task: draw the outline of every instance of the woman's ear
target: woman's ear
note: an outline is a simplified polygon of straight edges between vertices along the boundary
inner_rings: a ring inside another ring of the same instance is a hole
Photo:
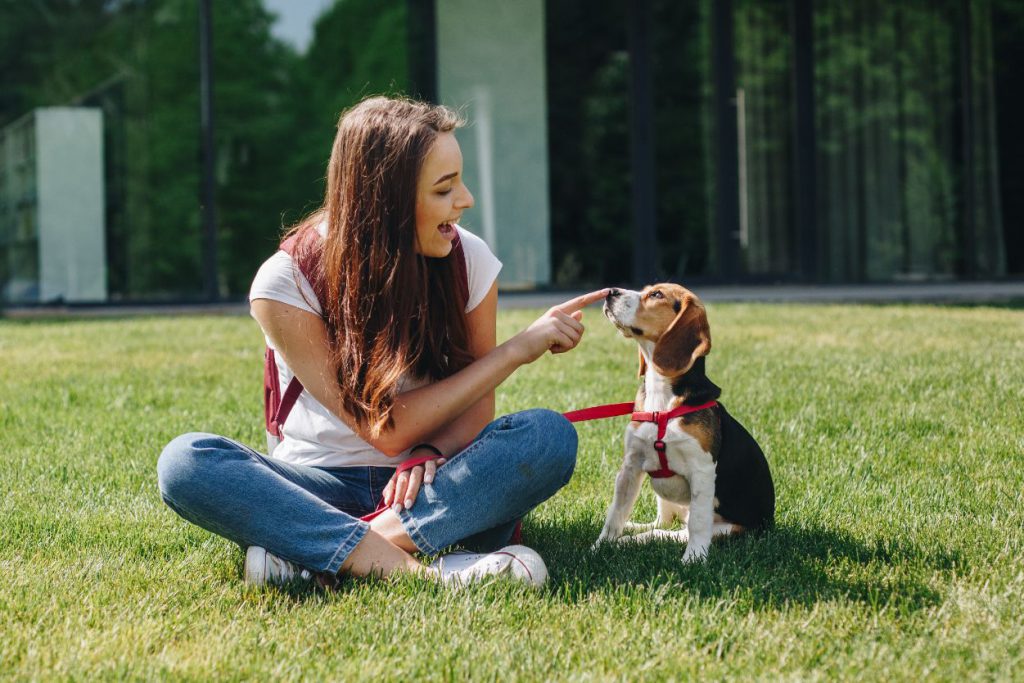
[[[647,362],[642,350],[638,349],[639,360],[638,371],[638,377],[642,377],[646,374],[647,366]]]
[[[678,376],[686,373],[697,359],[710,353],[711,347],[710,331],[704,307],[691,296],[687,296],[682,303],[682,307],[672,323],[659,339],[654,348],[652,356],[652,363],[661,374],[668,376]]]

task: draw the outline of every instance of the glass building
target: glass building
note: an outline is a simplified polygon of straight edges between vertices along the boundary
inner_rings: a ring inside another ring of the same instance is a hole
[[[0,4],[0,196],[0,291],[7,302],[108,300],[143,301],[243,298],[257,265],[273,250],[283,229],[317,206],[338,113],[370,93],[405,93],[462,108],[471,123],[459,135],[477,207],[465,215],[466,227],[483,236],[506,264],[500,280],[504,288],[571,287],[654,281],[843,283],[998,279],[1024,276],[1024,140],[1016,122],[1024,119],[1024,98],[1014,79],[1024,67],[1024,4],[1010,0],[633,0],[516,0],[55,0]],[[26,124],[59,109],[68,120],[101,121],[89,140],[69,128],[26,139]],[[18,161],[30,147],[62,160],[59,174]],[[48,178],[72,172],[83,178],[74,192],[42,193]],[[76,242],[103,247],[66,249],[58,262],[41,246]],[[202,83],[211,84],[212,107],[203,110]],[[207,111],[213,137],[205,138],[200,112]],[[45,275],[69,268],[85,278]]]
[[[594,11],[592,3],[547,3],[553,261],[556,281],[581,276],[591,282],[703,278],[726,281],[878,282],[999,278],[1023,273],[1020,155],[1024,153],[1016,123],[1024,114],[1024,101],[1014,85],[1023,54],[1024,4],[994,0],[932,2],[867,0],[844,2],[825,0],[679,2],[653,1],[604,4],[604,11]],[[608,239],[593,241],[595,228]]]

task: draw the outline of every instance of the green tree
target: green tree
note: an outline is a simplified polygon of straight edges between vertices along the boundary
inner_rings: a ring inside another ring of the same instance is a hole
[[[311,45],[292,73],[292,110],[295,117],[288,172],[302,184],[301,201],[289,205],[290,217],[296,218],[322,202],[326,167],[339,116],[342,111],[370,94],[402,94],[409,88],[406,4],[400,0],[338,0],[317,19]]]

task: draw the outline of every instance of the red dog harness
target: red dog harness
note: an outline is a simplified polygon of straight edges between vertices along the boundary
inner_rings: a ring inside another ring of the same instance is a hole
[[[577,422],[631,414],[631,420],[638,422],[649,422],[657,424],[657,437],[654,443],[654,448],[658,454],[660,467],[656,470],[647,472],[651,478],[667,478],[677,474],[668,467],[666,451],[666,444],[663,439],[666,433],[669,420],[687,414],[714,407],[718,404],[713,400],[696,406],[681,405],[671,411],[663,412],[657,411],[651,412],[633,411],[635,403],[608,404],[564,413],[564,417],[573,423]]]

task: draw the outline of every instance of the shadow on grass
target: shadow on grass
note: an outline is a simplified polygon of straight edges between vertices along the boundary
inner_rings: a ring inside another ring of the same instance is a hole
[[[821,527],[778,526],[771,531],[715,541],[706,562],[687,566],[680,561],[685,545],[669,541],[605,546],[594,552],[590,547],[600,530],[592,521],[526,525],[526,542],[543,554],[551,574],[550,592],[553,600],[579,605],[599,594],[612,595],[627,592],[642,599],[674,592],[706,602],[732,601],[752,610],[771,610],[794,604],[808,606],[823,602],[854,602],[873,607],[915,611],[937,605],[941,595],[928,585],[935,572],[951,574],[968,568],[959,552],[932,552],[907,543],[884,538],[867,544],[844,533]],[[323,589],[303,580],[257,589],[251,599],[259,595],[285,597],[292,603],[321,602],[327,597]],[[385,580],[342,580],[326,594],[378,589],[393,592],[396,586]],[[407,587],[412,593],[424,589],[420,585]]]
[[[828,302],[829,304],[844,305],[854,305],[870,307],[887,308],[913,306],[939,308],[954,308],[973,309],[984,308],[1001,309],[1009,311],[1016,311],[1024,309],[1024,298],[1010,297],[1012,298],[1002,298],[970,300],[949,299],[897,300],[853,300],[846,302]],[[816,305],[816,302],[800,302],[809,305]]]
[[[751,609],[771,609],[790,604],[810,605],[828,601],[845,601],[917,611],[940,603],[940,595],[928,585],[935,572],[953,573],[967,564],[957,552],[933,552],[902,542],[882,539],[868,545],[844,533],[821,527],[780,526],[768,532],[715,541],[705,563],[685,566],[680,560],[685,546],[669,541],[603,547],[596,551],[589,549],[600,529],[589,523],[558,527],[533,527],[531,542],[549,562],[555,594],[568,602],[586,601],[592,594],[622,591],[624,586],[640,591],[657,590],[667,586],[702,600],[730,599],[749,604]]]

